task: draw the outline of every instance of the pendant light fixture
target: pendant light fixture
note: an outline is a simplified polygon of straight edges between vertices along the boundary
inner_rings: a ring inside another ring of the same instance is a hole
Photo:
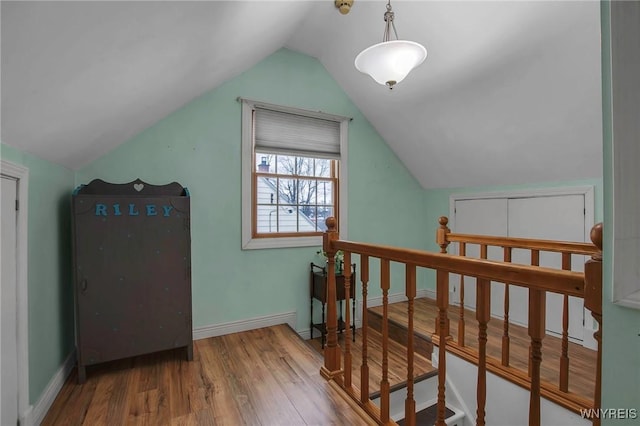
[[[399,40],[394,22],[394,14],[389,0],[386,6],[386,11],[384,15],[385,27],[383,41],[365,49],[355,58],[355,66],[358,71],[369,75],[378,83],[387,86],[391,89],[408,75],[410,71],[422,63],[427,55],[427,51],[421,44],[411,41]],[[392,28],[396,39],[390,40]]]

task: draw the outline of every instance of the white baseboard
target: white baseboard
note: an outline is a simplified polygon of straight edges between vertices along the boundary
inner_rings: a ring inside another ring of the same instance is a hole
[[[425,298],[436,299],[436,291],[431,289],[419,289],[421,290],[417,290],[416,295],[417,298]]]
[[[51,379],[32,409],[23,414],[23,418],[20,424],[30,426],[35,425],[39,425],[43,420],[58,394],[62,388],[66,380],[76,364],[76,353],[75,348],[68,356]]]
[[[296,331],[300,337],[304,340],[309,340],[311,337],[311,330],[309,329],[305,329],[303,330],[298,330]],[[315,334],[314,332],[314,337],[316,337],[320,336],[320,335],[319,331],[316,330]]]
[[[219,324],[197,327],[193,329],[193,339],[197,340],[250,330],[287,323],[295,330],[297,318],[296,311],[270,315],[235,321]]]

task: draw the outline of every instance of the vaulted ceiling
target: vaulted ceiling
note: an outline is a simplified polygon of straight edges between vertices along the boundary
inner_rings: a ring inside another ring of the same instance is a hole
[[[356,0],[349,15],[340,15],[331,0],[295,1],[127,2],[1,2],[2,91],[2,142],[77,170],[200,95],[243,72],[283,46],[317,58],[425,188],[432,188],[526,183],[600,177],[602,172],[602,148],[599,1],[392,1],[399,37],[420,42],[429,50],[427,60],[391,91],[354,69],[353,60],[362,49],[381,40],[385,2]]]

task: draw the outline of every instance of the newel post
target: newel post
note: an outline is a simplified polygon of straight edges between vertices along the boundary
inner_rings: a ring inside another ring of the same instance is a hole
[[[447,253],[447,248],[450,242],[448,241],[447,236],[450,232],[450,230],[447,225],[448,223],[448,218],[445,216],[441,216],[439,219],[440,226],[437,230],[436,237],[436,241],[440,248],[440,253]]]
[[[602,269],[603,223],[597,223],[591,230],[590,236],[593,243],[598,249],[598,252],[593,255],[585,264],[585,288],[584,301],[585,307],[591,311],[593,317],[598,324],[594,337],[598,344],[597,353],[596,377],[594,397],[594,409],[601,409],[601,386],[602,352]],[[599,426],[601,422],[597,416],[593,416],[593,424]]]
[[[441,216],[439,219],[439,227],[436,233],[436,241],[440,248],[440,252],[446,254],[447,252],[447,248],[450,242],[449,242],[447,237],[450,232],[450,230],[447,225],[448,223],[448,218],[445,216]],[[439,318],[436,316],[435,321],[434,331],[439,335],[442,331],[440,328]],[[444,338],[449,336],[449,321],[447,317],[445,317],[445,322],[446,334],[444,334]],[[441,291],[437,283],[436,293],[439,295]],[[448,305],[448,277],[447,280],[447,303]]]
[[[327,337],[327,343],[324,350],[324,364],[321,369],[320,373],[325,379],[330,380],[340,373],[340,349],[337,343],[337,330],[338,326],[337,311],[337,298],[335,274],[335,261],[334,257],[337,251],[333,246],[333,242],[339,239],[339,235],[337,229],[337,221],[333,216],[326,219],[327,230],[323,235],[323,249],[326,254],[328,260],[327,267],[327,317],[326,321]]]

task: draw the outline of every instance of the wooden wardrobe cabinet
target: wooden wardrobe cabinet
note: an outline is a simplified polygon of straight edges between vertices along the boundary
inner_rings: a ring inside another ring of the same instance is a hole
[[[193,358],[190,241],[190,198],[187,190],[177,183],[160,186],[151,185],[139,180],[126,184],[110,184],[98,179],[78,187],[72,197],[72,219],[73,263],[76,309],[76,336],[78,363],[78,382],[83,383],[86,379],[86,366],[104,362],[162,350],[185,347],[188,361]]]

